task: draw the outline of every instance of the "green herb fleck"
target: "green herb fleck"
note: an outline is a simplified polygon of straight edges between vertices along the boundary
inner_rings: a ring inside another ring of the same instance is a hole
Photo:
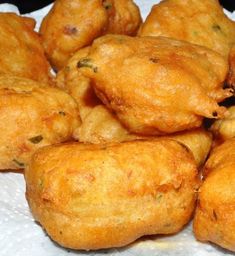
[[[214,24],[212,27],[213,30],[217,32],[220,31],[221,31],[221,27],[217,24]]]
[[[18,166],[22,168],[26,167],[25,166],[24,163],[21,162],[16,159],[11,160]]]
[[[30,142],[34,144],[36,144],[40,143],[43,139],[44,138],[40,135],[30,138],[29,139]]]
[[[158,194],[156,198],[158,202],[159,201],[162,199],[163,195],[162,194]]]
[[[85,59],[81,59],[77,64],[77,67],[80,68],[84,67],[91,68],[94,72],[95,73],[99,72],[98,71],[98,67],[95,67],[92,63],[91,64],[92,60],[88,58],[83,58]]]
[[[66,116],[66,113],[63,111],[59,111],[59,115],[64,116]]]
[[[105,1],[104,0],[103,5],[106,10],[108,10],[112,8],[112,3],[108,2],[109,1]]]

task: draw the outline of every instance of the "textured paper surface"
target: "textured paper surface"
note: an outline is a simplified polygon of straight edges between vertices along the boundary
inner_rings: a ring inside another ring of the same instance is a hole
[[[196,241],[193,236],[191,224],[178,234],[173,236],[156,236],[144,238],[125,248],[100,251],[96,252],[89,252],[73,251],[62,248],[53,242],[49,238],[39,225],[34,222],[25,199],[25,182],[22,174],[8,173],[0,173],[0,256],[66,256],[93,255],[101,256],[105,255],[112,256],[120,255],[125,256],[173,256],[220,256],[225,255],[229,256],[234,254],[223,250],[216,246],[208,244],[203,244]],[[146,0],[138,0],[134,1],[140,6],[142,15],[145,18],[153,4],[160,1]],[[50,6],[27,15],[35,18],[38,22],[37,29],[43,16],[50,10]],[[17,8],[8,4],[1,4],[0,11],[5,11],[18,12]],[[226,12],[231,18],[235,18],[235,15],[228,12]]]

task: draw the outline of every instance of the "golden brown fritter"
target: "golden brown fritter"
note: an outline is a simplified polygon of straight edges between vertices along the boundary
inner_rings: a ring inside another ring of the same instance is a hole
[[[198,175],[192,155],[180,144],[172,140],[155,140],[147,141],[129,142],[105,145],[71,144],[46,147],[37,151],[25,173],[27,188],[26,195],[34,217],[45,229],[53,240],[65,247],[89,250],[125,246],[143,235],[154,234],[169,234],[177,232],[190,220],[195,204],[195,190],[198,186]]]
[[[70,57],[79,49],[88,45],[91,44],[94,39],[102,34],[106,27],[108,22],[108,18],[106,10],[103,5],[101,0],[61,0],[57,0],[48,14],[43,20],[40,28],[40,32],[42,36],[44,48],[49,59],[53,67],[58,70],[62,68]]]
[[[213,133],[216,139],[221,142],[226,141],[224,140],[229,139],[235,137],[235,106],[232,106],[228,108],[228,112],[229,114],[223,119],[216,120],[210,129]]]
[[[32,80],[5,75],[0,77],[0,169],[23,169],[27,164],[32,154],[39,148],[46,145],[54,144],[70,140],[74,131],[80,124],[78,113],[77,105],[73,98],[61,90],[44,85]]]
[[[89,52],[88,56],[80,60],[77,65],[83,75],[91,79],[94,88],[97,95],[107,107],[115,112],[118,118],[126,128],[132,132],[144,135],[155,135],[171,133],[200,126],[202,121],[203,117],[214,118],[223,117],[226,109],[218,106],[218,102],[231,95],[230,89],[223,90],[222,85],[228,71],[227,61],[215,52],[203,47],[172,39],[160,37],[149,37],[135,38],[119,35],[108,35],[95,40]]]
[[[135,35],[141,22],[141,19],[139,10],[132,0],[69,0],[57,0],[48,15],[44,19],[41,25],[40,32],[42,35],[43,42],[46,53],[53,67],[58,70],[64,67],[69,58],[78,50],[91,44],[94,39],[105,33],[122,33],[130,35]]]
[[[103,3],[104,7],[107,9],[108,17],[109,17],[108,26],[105,32],[105,33],[110,34],[122,34],[126,35],[135,36],[136,35],[140,25],[142,21],[139,8],[138,7],[132,0],[104,0]]]
[[[199,199],[194,222],[194,232],[197,239],[204,242],[209,241],[217,244],[229,250],[235,251],[235,138],[226,141],[220,146],[215,148],[205,166],[206,179],[199,191]]]
[[[186,41],[204,46],[216,51],[227,58],[231,47],[235,42],[235,23],[228,18],[224,13],[222,8],[220,5],[218,0],[205,0],[201,1],[195,0],[164,0],[154,6],[141,28],[139,32],[139,36],[164,36]]]
[[[46,83],[51,82],[50,68],[49,64],[46,59],[40,39],[37,33],[32,30],[34,30],[35,22],[33,19],[19,16],[15,14],[11,13],[0,13],[0,57],[0,74],[10,74],[35,80]]]
[[[167,138],[177,140],[177,141],[182,143],[188,147],[190,149],[193,154],[196,161],[198,167],[202,166],[204,163],[210,151],[212,144],[212,138],[211,133],[210,133],[205,130],[201,128],[197,128],[199,129],[195,129],[174,134],[166,136],[164,137]]]

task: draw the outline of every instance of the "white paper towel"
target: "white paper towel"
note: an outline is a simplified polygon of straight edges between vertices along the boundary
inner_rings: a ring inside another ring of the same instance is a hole
[[[140,239],[135,243],[127,247],[120,249],[105,250],[96,252],[85,252],[68,250],[63,248],[52,242],[39,225],[34,222],[25,199],[25,182],[22,174],[8,173],[0,173],[0,256],[75,256],[84,255],[101,256],[105,255],[112,256],[116,255],[129,256],[139,255],[148,256],[189,256],[220,256],[225,255],[229,256],[235,255],[216,246],[197,242],[193,236],[191,224],[178,234],[173,236],[156,236]],[[149,12],[152,5],[158,2],[157,0],[137,0],[135,1],[141,8],[142,17],[145,18]],[[27,15],[33,17],[37,20],[37,29],[44,15],[51,9],[51,5],[40,10]],[[15,6],[5,4],[0,6],[0,11],[4,11],[19,12]],[[235,19],[235,15],[228,12],[225,13],[230,17]]]

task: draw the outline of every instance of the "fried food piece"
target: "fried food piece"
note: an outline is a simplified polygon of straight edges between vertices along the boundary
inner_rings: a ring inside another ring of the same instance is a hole
[[[0,74],[10,74],[18,76],[32,79],[38,81],[47,83],[51,82],[50,67],[48,62],[45,57],[43,48],[41,44],[41,41],[37,33],[32,30],[34,30],[35,22],[33,19],[19,16],[15,14],[11,13],[0,13],[0,56],[1,54],[0,63]]]
[[[57,0],[48,15],[44,19],[41,25],[40,32],[42,36],[45,50],[52,65],[57,71],[64,67],[69,58],[78,50],[91,44],[94,39],[105,33],[123,33],[129,35],[135,35],[141,22],[141,18],[139,10],[132,0],[70,0],[71,1],[63,0]]]
[[[56,85],[61,88],[67,91],[76,101],[78,105],[81,118],[83,122],[85,118],[95,106],[96,106],[102,103],[95,94],[93,89],[91,83],[90,79],[83,76],[80,71],[77,67],[79,60],[87,56],[90,48],[86,47],[79,50],[69,60],[65,67],[59,71],[56,77]]]
[[[109,17],[108,26],[105,32],[105,33],[110,34],[122,34],[126,35],[135,36],[136,35],[140,25],[142,22],[140,11],[137,5],[131,0],[104,0],[103,3],[104,7],[107,9],[108,17]]]
[[[222,142],[228,139],[235,137],[235,106],[231,106],[233,107],[229,107],[228,110],[229,114],[223,119],[216,120],[210,129],[213,133],[215,137],[218,141],[222,141]]]
[[[194,0],[164,0],[154,6],[141,28],[139,32],[139,36],[164,36],[186,41],[207,47],[217,52],[226,57],[227,57],[230,51],[231,47],[235,42],[235,23],[228,18],[224,13],[222,8],[220,5],[218,0],[206,0],[202,1]]]
[[[73,98],[61,90],[44,85],[32,80],[5,75],[0,77],[0,163],[0,169],[23,169],[27,164],[32,154],[39,148],[46,145],[54,144],[70,140],[74,131],[80,124],[78,113],[77,105]]]
[[[57,0],[48,14],[43,20],[40,28],[40,32],[42,36],[45,51],[53,67],[57,70],[63,68],[69,58],[79,49],[91,44],[94,39],[101,35],[107,26],[108,20],[107,12],[103,5],[101,0],[69,0],[71,1],[63,0]]]
[[[230,89],[223,90],[222,85],[228,71],[227,61],[215,52],[203,47],[172,39],[160,37],[159,38],[149,37],[135,38],[119,35],[108,35],[95,40],[89,52],[88,56],[82,59],[78,62],[77,66],[83,75],[91,79],[97,95],[107,107],[114,111],[118,118],[127,129],[131,132],[143,135],[155,135],[171,133],[200,126],[202,122],[203,117],[214,118],[223,117],[226,109],[218,106],[218,102],[231,95]]]
[[[95,93],[92,87],[90,79],[83,76],[77,67],[77,64],[82,57],[86,57],[89,51],[89,47],[82,49],[75,53],[73,57],[69,61],[65,67],[59,72],[56,78],[56,82],[57,86],[61,88],[66,90],[76,101],[78,105],[81,118],[82,124],[74,133],[74,138],[81,142],[98,144],[108,142],[119,142],[133,140],[139,138],[139,136],[129,133],[127,129],[123,127],[119,120],[105,107],[95,94]]]
[[[46,147],[37,151],[25,173],[27,188],[26,196],[35,219],[41,224],[52,238],[62,246],[77,249],[93,250],[102,248],[119,247],[129,244],[141,236],[151,234],[169,234],[177,232],[190,220],[195,204],[195,190],[198,186],[198,175],[192,155],[180,144],[172,140],[145,141],[129,142],[107,145],[71,144]]]
[[[178,141],[182,143],[190,149],[193,154],[196,161],[196,163],[198,167],[202,166],[204,163],[210,151],[212,144],[212,137],[210,132],[208,132],[202,128],[197,128],[199,129],[195,129],[188,131],[186,131],[171,135],[166,136],[165,138],[173,139]]]
[[[199,199],[194,222],[194,232],[197,239],[204,242],[209,241],[217,244],[229,250],[235,251],[235,138],[228,140],[221,145],[215,148],[206,164],[205,169],[206,178],[199,192]]]
[[[142,137],[135,134],[131,134],[120,122],[115,115],[108,110],[104,105],[98,105],[93,108],[90,112],[84,119],[81,126],[76,130],[73,137],[81,142],[97,144],[111,142],[119,142],[136,140]]]

